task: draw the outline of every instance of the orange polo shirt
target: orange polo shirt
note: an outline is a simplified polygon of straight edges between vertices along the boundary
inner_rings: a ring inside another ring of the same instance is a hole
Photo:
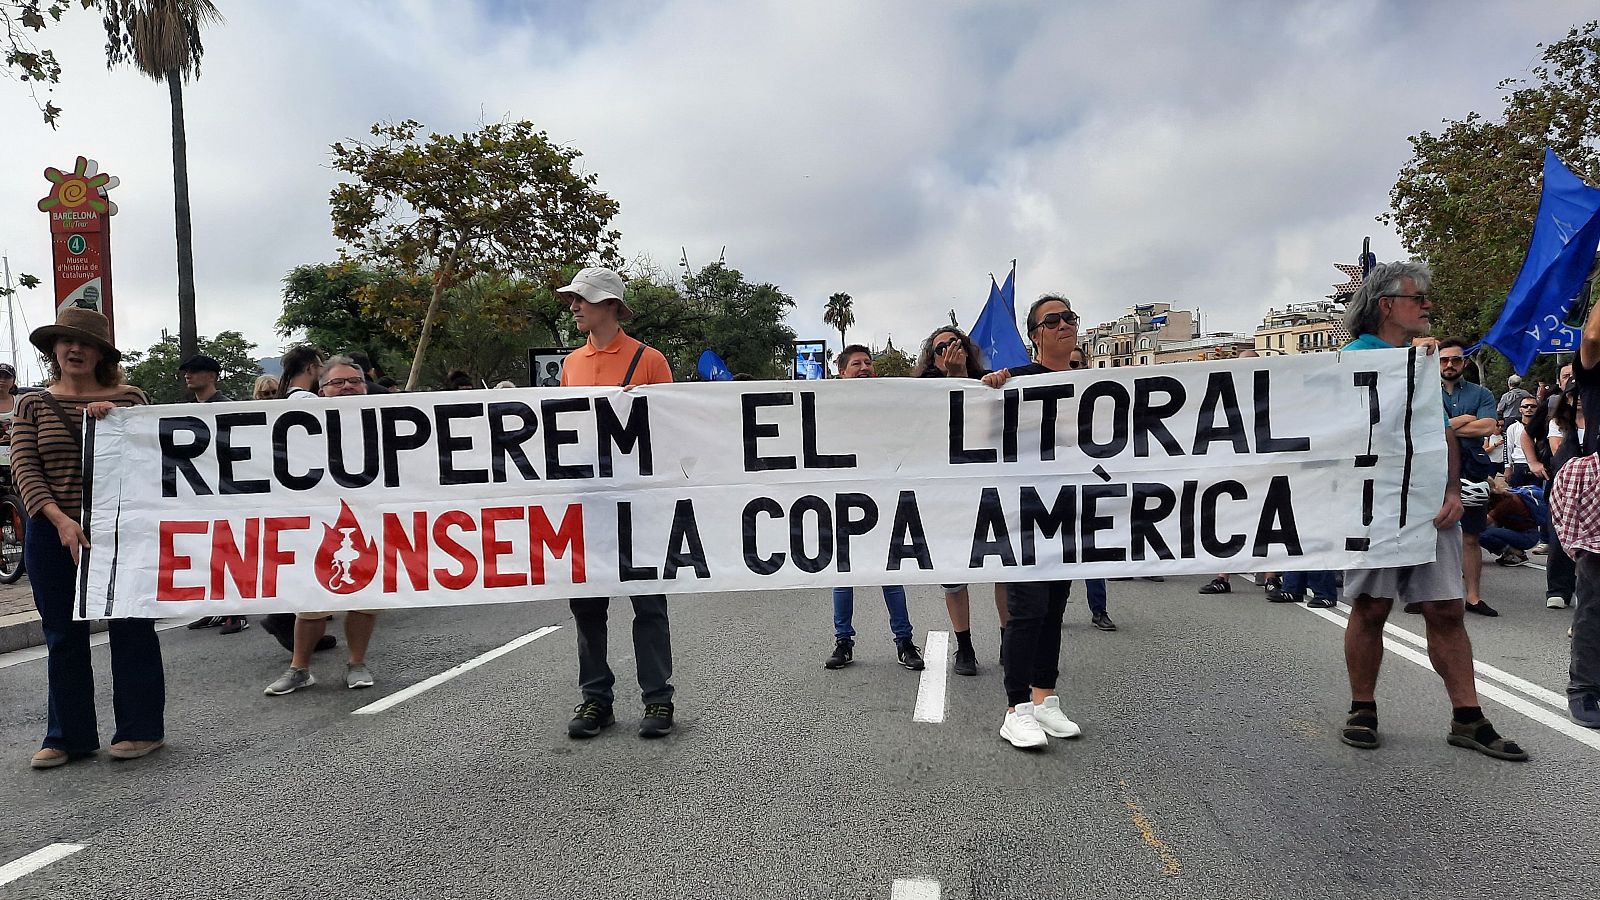
[[[567,355],[561,378],[561,386],[621,386],[641,342],[620,331],[605,348],[596,348],[591,335],[584,346]],[[673,381],[669,365],[663,354],[654,348],[646,347],[631,378],[631,384],[638,385],[668,383]]]

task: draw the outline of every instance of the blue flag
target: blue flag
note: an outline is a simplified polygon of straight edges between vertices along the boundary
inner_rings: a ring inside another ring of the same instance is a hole
[[[731,381],[733,377],[726,364],[714,351],[707,349],[700,356],[698,362],[698,373],[705,381]]]
[[[1030,358],[1017,327],[1014,300],[1014,267],[1003,287],[997,286],[991,276],[991,292],[969,336],[982,352],[990,367],[995,370],[1026,365]]]
[[[1500,316],[1482,342],[1496,348],[1510,360],[1519,373],[1525,374],[1540,352],[1554,352],[1573,337],[1564,323],[1593,265],[1600,242],[1600,188],[1591,187],[1564,166],[1548,147],[1545,154],[1542,195],[1525,261],[1509,293]]]

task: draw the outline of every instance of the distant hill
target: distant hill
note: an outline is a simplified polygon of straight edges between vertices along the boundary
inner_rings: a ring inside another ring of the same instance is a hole
[[[271,357],[254,360],[257,366],[258,366],[262,374],[277,377],[281,376],[281,360],[277,357]]]

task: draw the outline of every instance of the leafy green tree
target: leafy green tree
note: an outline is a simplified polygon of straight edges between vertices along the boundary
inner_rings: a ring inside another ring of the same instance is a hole
[[[173,403],[187,401],[188,394],[178,370],[181,361],[187,357],[182,354],[179,337],[168,334],[146,351],[129,351],[123,355],[123,364],[129,382],[143,389],[154,403]],[[221,392],[236,400],[251,398],[255,379],[262,373],[253,356],[256,346],[237,331],[222,331],[213,339],[199,338],[200,352],[215,358],[223,369],[223,377],[217,386]]]
[[[1541,60],[1528,77],[1502,80],[1503,108],[1496,118],[1471,111],[1459,121],[1446,120],[1438,134],[1425,131],[1411,137],[1412,157],[1401,170],[1391,194],[1392,210],[1381,219],[1395,226],[1408,252],[1430,264],[1434,274],[1435,334],[1456,333],[1473,340],[1485,333],[1498,316],[1526,251],[1539,198],[1544,147],[1550,146],[1570,168],[1593,183],[1600,175],[1600,23],[1593,22],[1570,30],[1564,39],[1542,47]],[[1492,368],[1496,376],[1508,368],[1503,361]]]
[[[450,288],[475,274],[496,273],[553,285],[562,270],[593,259],[615,266],[619,233],[608,226],[620,207],[596,187],[597,175],[577,172],[578,150],[555,144],[529,121],[492,124],[462,135],[421,134],[421,123],[408,120],[395,124],[376,124],[369,130],[375,140],[332,144],[334,168],[352,178],[333,189],[330,200],[334,233],[365,263],[412,278],[431,277],[430,301],[421,313],[407,388],[416,387],[434,330]]]
[[[459,369],[468,372],[475,380],[492,385],[506,378],[518,384],[528,384],[528,349],[552,345],[560,341],[535,314],[530,299],[539,292],[549,293],[549,288],[526,281],[485,273],[458,283],[449,293],[447,315],[441,318],[434,343],[425,362],[425,375],[431,383],[442,384],[449,371]]]
[[[853,303],[851,294],[840,292],[831,295],[828,300],[822,317],[824,323],[838,330],[840,338],[840,348],[846,346],[846,329],[854,324]]]
[[[193,355],[198,347],[186,134],[183,101],[183,83],[199,76],[203,51],[201,28],[224,21],[211,0],[101,0],[107,37],[108,68],[126,62],[145,75],[168,86],[170,98],[178,281],[179,339],[184,356]]]
[[[411,343],[404,339],[406,326],[414,329],[415,319],[408,313],[401,322],[385,318],[374,306],[389,312],[402,304],[394,294],[409,293],[413,307],[425,305],[431,289],[426,279],[408,283],[393,274],[379,273],[348,260],[336,263],[297,266],[284,277],[283,308],[275,327],[283,338],[303,332],[305,341],[329,352],[360,350],[385,371],[399,371],[410,363]]]
[[[894,346],[891,339],[886,344],[885,348],[874,356],[873,368],[878,377],[908,377],[913,373],[914,360],[905,353]]]
[[[795,333],[784,320],[795,305],[793,298],[771,283],[750,283],[739,270],[735,270],[718,261],[685,278],[684,293],[704,311],[705,319],[698,345],[692,348],[694,358],[686,361],[686,374],[695,372],[699,353],[705,349],[714,349],[735,373],[747,373],[758,379],[787,378]]]
[[[3,47],[6,72],[27,86],[46,123],[54,128],[61,111],[52,101],[39,99],[39,85],[45,85],[46,93],[53,89],[47,86],[59,83],[62,70],[53,50],[39,46],[38,35],[48,26],[59,21],[71,8],[90,9],[100,0],[0,0],[0,27],[4,27],[5,37]]]

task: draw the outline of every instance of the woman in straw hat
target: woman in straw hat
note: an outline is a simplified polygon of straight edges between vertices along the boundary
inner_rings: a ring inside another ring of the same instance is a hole
[[[111,343],[109,321],[98,311],[68,307],[53,324],[37,328],[29,339],[42,354],[50,374],[47,390],[28,394],[18,400],[13,427],[13,478],[31,518],[23,551],[48,647],[48,727],[42,748],[31,759],[36,769],[51,768],[94,755],[100,743],[96,717],[88,622],[73,621],[72,610],[79,553],[89,543],[80,523],[83,488],[82,416],[102,418],[114,408],[147,404],[144,392],[123,382],[119,350]],[[109,627],[116,727],[108,753],[119,760],[142,757],[164,745],[165,688],[159,643],[152,620],[112,619]]]

